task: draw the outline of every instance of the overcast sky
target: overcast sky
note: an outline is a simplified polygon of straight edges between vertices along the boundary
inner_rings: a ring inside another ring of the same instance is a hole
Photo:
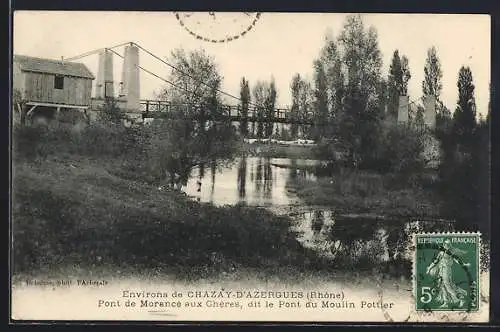
[[[198,40],[186,31],[171,12],[16,12],[14,18],[14,53],[49,58],[71,57],[91,50],[133,41],[161,57],[166,57],[174,48],[181,47],[188,49],[204,48],[206,52],[214,56],[224,77],[223,90],[234,95],[239,96],[239,81],[243,75],[253,84],[258,80],[268,80],[273,74],[278,88],[278,105],[283,106],[290,104],[290,81],[295,72],[307,77],[312,78],[312,64],[324,42],[325,34],[329,31],[337,36],[341,29],[347,14],[319,13],[263,13],[253,29],[242,38],[229,42],[216,44]],[[443,78],[442,100],[453,111],[457,100],[457,80],[459,68],[464,64],[471,67],[476,88],[476,100],[479,113],[486,114],[489,97],[490,67],[490,17],[486,15],[366,14],[362,16],[366,26],[372,25],[378,30],[379,44],[383,57],[383,75],[387,76],[390,61],[395,48],[408,57],[412,77],[409,83],[410,101],[422,96],[423,71],[427,50],[432,44],[436,47],[442,64]],[[247,24],[244,14],[220,13],[218,19],[223,19],[220,27],[203,28],[201,33],[211,37],[220,37],[221,29],[238,33],[242,28],[237,23]],[[144,72],[141,75],[141,98],[150,98],[166,83]],[[170,69],[159,61],[141,52],[140,65],[163,77],[167,77]],[[97,54],[81,59],[97,75]],[[114,61],[115,81],[119,82],[121,78],[121,59],[115,56]],[[211,18],[207,13],[196,13],[202,17]],[[117,52],[123,54],[123,48],[117,48]],[[238,18],[233,25],[233,18]]]

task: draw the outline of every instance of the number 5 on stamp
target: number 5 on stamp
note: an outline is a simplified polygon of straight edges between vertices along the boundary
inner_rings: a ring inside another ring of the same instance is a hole
[[[479,310],[479,285],[480,233],[429,233],[427,234],[416,234],[414,238],[415,243],[414,264],[414,294],[417,311],[461,311],[474,312]]]

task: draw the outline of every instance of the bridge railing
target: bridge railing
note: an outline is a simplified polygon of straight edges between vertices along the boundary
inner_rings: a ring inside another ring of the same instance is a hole
[[[140,101],[140,111],[145,112],[170,112],[174,108],[180,108],[185,107],[186,109],[193,108],[201,108],[201,105],[183,104],[174,104],[169,101],[157,100],[149,100],[145,99]],[[243,116],[242,111],[240,105],[221,105],[222,114],[233,117],[238,117]],[[273,113],[274,117],[282,119],[290,118],[289,110],[284,108],[279,109],[275,109]],[[247,113],[247,117],[258,118],[258,111],[256,107],[251,107]]]
[[[238,121],[245,119],[250,122],[254,121],[271,121],[275,120],[280,122],[289,123],[293,123],[298,122],[306,124],[312,124],[313,116],[311,114],[298,118],[294,116],[287,108],[276,108],[273,113],[272,117],[269,119],[266,115],[262,116],[259,113],[259,109],[253,106],[249,108],[246,114],[244,115],[241,108],[241,105],[230,105],[224,104],[219,106],[219,111],[221,115]],[[168,113],[180,109],[190,112],[198,113],[203,117],[204,105],[197,105],[181,103],[179,104],[168,101],[160,100],[140,100],[141,110],[142,114],[148,114],[154,117],[162,117],[161,113]]]

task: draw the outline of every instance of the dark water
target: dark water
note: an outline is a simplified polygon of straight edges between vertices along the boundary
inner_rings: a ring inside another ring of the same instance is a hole
[[[203,202],[210,202],[217,205],[244,203],[251,206],[264,206],[270,208],[281,208],[298,202],[297,198],[286,190],[286,181],[295,177],[300,177],[315,180],[316,176],[310,172],[302,171],[295,171],[289,168],[292,164],[313,166],[319,163],[315,160],[293,160],[285,158],[270,158],[248,157],[237,159],[235,163],[219,172],[211,169],[205,169],[201,178],[199,176],[199,170],[194,171],[184,190],[189,195]],[[201,180],[201,191],[198,192],[197,180]]]
[[[353,215],[336,215],[334,206],[309,206],[301,201],[296,195],[286,189],[287,182],[302,179],[316,180],[315,167],[319,165],[319,161],[314,160],[279,158],[249,157],[238,159],[234,164],[220,171],[214,169],[205,170],[201,176],[195,171],[183,191],[200,202],[210,202],[216,205],[244,203],[248,205],[265,207],[278,214],[286,214],[293,220],[292,230],[297,232],[297,238],[304,247],[311,249],[319,255],[344,266],[377,267],[394,263],[393,269],[398,269],[394,262],[409,262],[412,254],[409,249],[412,239],[411,235],[418,231],[436,232],[453,230],[452,223],[425,221],[416,219],[400,220],[383,220],[360,217]],[[308,166],[309,171],[294,169],[294,166]],[[402,270],[411,271],[410,267]]]

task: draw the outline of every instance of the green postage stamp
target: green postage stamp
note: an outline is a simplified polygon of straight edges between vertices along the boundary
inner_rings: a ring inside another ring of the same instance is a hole
[[[454,311],[475,312],[479,310],[479,298],[480,246],[480,233],[428,233],[428,234],[415,234],[414,273],[414,292],[417,311]]]

